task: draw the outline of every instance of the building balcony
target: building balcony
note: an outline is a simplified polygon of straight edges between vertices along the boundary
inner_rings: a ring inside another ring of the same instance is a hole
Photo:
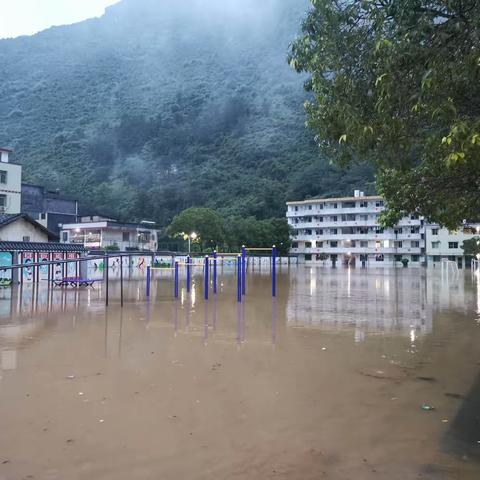
[[[295,248],[291,248],[291,253],[298,254],[321,254],[319,253],[334,254],[392,254],[397,255],[406,254],[421,255],[423,250],[419,247],[399,248],[393,248],[355,247],[338,246],[340,247],[317,247],[307,248],[303,247]]]

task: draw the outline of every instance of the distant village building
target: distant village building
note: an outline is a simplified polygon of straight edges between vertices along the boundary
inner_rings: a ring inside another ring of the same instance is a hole
[[[21,211],[21,190],[22,166],[18,164],[11,162],[9,157],[12,152],[12,150],[5,148],[0,148],[0,214],[19,214]]]
[[[438,266],[443,259],[455,261],[459,268],[470,267],[471,258],[465,255],[462,246],[464,241],[479,236],[480,232],[480,224],[465,225],[455,231],[450,231],[446,228],[442,228],[437,225],[426,225],[425,230],[425,240],[427,260],[428,266]]]
[[[58,241],[58,237],[55,233],[50,231],[45,227],[27,215],[25,214],[0,214],[0,241],[5,242],[41,242]]]
[[[49,190],[42,186],[23,183],[21,185],[21,212],[29,215],[51,231],[60,234],[60,224],[76,223],[78,215],[78,202],[60,195],[59,190],[55,191]]]
[[[423,241],[423,220],[415,215],[403,218],[394,228],[383,228],[379,222],[379,217],[384,209],[383,197],[376,196],[366,196],[357,189],[353,197],[315,199],[287,203],[287,215],[288,223],[293,229],[291,253],[296,253],[308,264],[333,266],[338,265],[393,266],[405,259],[412,265],[420,265],[426,260]]]
[[[378,267],[383,266],[399,266],[408,261],[408,265],[417,266],[423,265],[434,266],[443,259],[455,261],[460,268],[469,267],[471,259],[465,257],[462,247],[463,241],[478,235],[480,231],[480,225],[465,226],[453,233],[436,225],[426,225],[423,218],[413,214],[403,218],[392,228],[383,228],[379,222],[379,218],[385,207],[383,198],[379,196],[366,196],[357,189],[352,197],[316,199],[294,202],[287,202],[287,218],[289,225],[293,228],[291,253],[299,255],[299,259],[310,265],[323,265],[328,266],[341,265]]]
[[[150,222],[142,223],[122,223],[115,219],[98,215],[80,217],[79,222],[66,224],[61,227],[60,240],[63,243],[81,244],[87,249],[109,249],[113,248],[125,251],[156,251],[158,246],[157,230],[155,230]]]

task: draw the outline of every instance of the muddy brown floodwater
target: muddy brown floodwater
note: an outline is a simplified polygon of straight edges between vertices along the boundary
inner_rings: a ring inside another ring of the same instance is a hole
[[[181,299],[173,302],[171,280],[162,274],[153,283],[150,303],[146,301],[144,281],[128,281],[125,286],[125,307],[119,308],[119,283],[111,284],[109,308],[104,308],[104,288],[77,291],[28,286],[0,291],[0,480],[46,479],[79,480],[186,479],[390,479],[480,479],[480,296],[477,279],[468,272],[447,276],[418,269],[376,270],[329,270],[298,267],[278,272],[278,298],[272,302],[268,272],[249,273],[246,299],[240,308],[237,303],[234,273],[223,272],[217,297],[204,302],[201,277],[188,297],[182,281]]]

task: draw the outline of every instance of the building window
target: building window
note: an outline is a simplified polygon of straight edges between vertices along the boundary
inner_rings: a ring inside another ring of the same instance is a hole
[[[395,241],[394,243],[394,247],[398,248],[402,248],[403,246],[403,242],[401,241]]]
[[[419,232],[419,227],[411,227],[410,232],[412,234],[418,234]]]
[[[62,232],[62,240],[63,242],[67,242],[68,240],[68,232]]]
[[[140,232],[138,235],[138,242],[141,243],[149,243],[151,240],[151,236],[150,232]]]
[[[333,222],[337,222],[338,218],[337,216],[333,216],[332,219]]]
[[[449,242],[449,249],[458,249],[458,242]]]
[[[331,229],[330,232],[332,235],[337,235],[338,231],[338,229]]]
[[[419,260],[419,256],[417,255],[412,255],[412,262],[418,262]]]
[[[411,241],[411,247],[414,248],[418,248],[420,247],[420,243],[417,241]]]
[[[439,231],[439,230],[438,228],[434,228],[433,230],[432,228],[432,235],[438,235]]]
[[[330,241],[330,247],[335,248],[338,246],[338,242],[336,241]]]
[[[317,229],[316,232],[317,235],[323,235],[323,229]]]
[[[312,247],[312,243],[310,242],[305,242],[305,248],[310,248]]]
[[[396,262],[401,262],[402,258],[402,255],[395,255],[394,257]]]
[[[440,246],[440,242],[438,241],[434,241],[436,242],[431,242],[432,248],[433,249],[438,249]]]
[[[130,233],[128,232],[122,232],[122,241],[125,242],[129,242],[130,240]]]
[[[323,242],[317,242],[317,248],[323,248]]]
[[[4,194],[0,194],[0,208],[4,210],[6,208],[7,200],[7,196]]]
[[[375,256],[375,260],[378,262],[383,262],[384,260],[384,255],[382,254],[378,254]]]
[[[360,247],[363,248],[368,248],[368,241],[360,241]]]
[[[333,208],[336,209],[337,207],[337,203],[333,203]]]
[[[359,203],[359,207],[362,208],[366,208],[368,205],[369,204],[365,201],[363,201]]]
[[[294,208],[295,212],[298,212],[298,206],[295,206]]]
[[[312,259],[312,255],[310,254],[305,254],[305,260],[307,261],[311,261]]]
[[[30,242],[30,236],[23,236],[23,242]]]
[[[2,184],[6,184],[7,182],[7,171],[1,170],[0,171],[0,183]]]
[[[384,206],[384,202],[382,201],[377,201],[376,203],[376,207],[382,207]]]
[[[384,228],[376,228],[375,231],[376,234],[383,234],[384,232]]]
[[[292,248],[298,248],[298,242],[292,242]]]
[[[321,204],[319,204],[319,208],[322,209],[324,208],[324,206],[321,202]]]
[[[40,215],[40,219],[43,220],[45,220],[47,218],[47,214],[45,213],[41,213]]]

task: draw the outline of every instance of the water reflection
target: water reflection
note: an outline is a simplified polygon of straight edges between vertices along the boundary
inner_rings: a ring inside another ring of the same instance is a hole
[[[362,270],[358,269],[334,270],[308,268],[297,270],[296,274],[290,276],[290,286],[287,308],[287,324],[293,326],[309,326],[331,330],[353,329],[355,342],[362,342],[369,333],[403,333],[413,338],[431,332],[433,328],[433,312],[448,309],[454,309],[466,312],[471,310],[475,301],[475,308],[480,311],[480,295],[469,274],[457,275],[443,275],[438,272],[427,272],[422,269],[396,269]],[[472,295],[474,288],[476,293]]]

